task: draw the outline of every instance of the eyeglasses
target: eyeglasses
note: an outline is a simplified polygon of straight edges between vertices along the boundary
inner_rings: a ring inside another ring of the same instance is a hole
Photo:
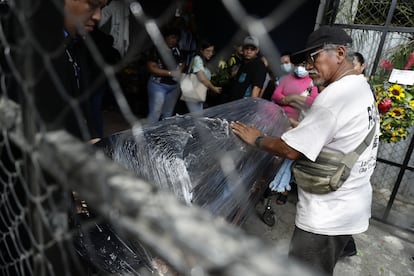
[[[313,64],[315,61],[319,53],[322,53],[320,52],[327,50],[323,48],[321,49],[320,49],[314,52],[309,54],[306,59],[306,63]]]

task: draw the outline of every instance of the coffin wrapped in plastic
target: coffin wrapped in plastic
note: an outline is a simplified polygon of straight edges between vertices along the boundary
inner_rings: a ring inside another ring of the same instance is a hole
[[[264,134],[280,136],[290,125],[288,120],[281,108],[273,103],[259,98],[246,98],[209,108],[198,114],[177,115],[163,120],[155,124],[114,134],[102,140],[97,144],[109,157],[161,189],[168,190],[175,194],[179,199],[189,204],[195,204],[209,210],[216,215],[224,217],[236,224],[242,223],[243,213],[259,200],[261,188],[256,183],[266,183],[276,172],[281,160],[242,141],[234,135],[230,127],[231,121],[239,121],[258,127]]]
[[[210,210],[213,214],[224,217],[232,223],[241,224],[247,213],[256,204],[268,182],[272,179],[282,160],[243,142],[234,134],[229,126],[231,121],[238,121],[257,126],[264,134],[280,136],[289,126],[288,120],[280,107],[268,101],[254,98],[247,98],[206,109],[200,114],[188,114],[169,118],[152,125],[117,133],[101,140],[96,146],[103,150],[109,157],[157,187],[173,193],[181,200],[189,205],[194,204]],[[79,234],[75,241],[75,247],[79,255],[92,267],[97,271],[114,274],[140,275],[139,271],[143,268],[153,272],[153,259],[145,248],[137,241],[123,240],[113,229],[111,225],[104,222],[98,223],[94,221],[94,216],[88,213],[87,217],[81,214],[75,215],[73,219]]]

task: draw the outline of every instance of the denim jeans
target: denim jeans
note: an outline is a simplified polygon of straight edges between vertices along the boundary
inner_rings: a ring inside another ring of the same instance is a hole
[[[187,101],[186,104],[189,111],[189,112],[194,113],[200,113],[203,109],[203,104],[205,103],[201,102],[195,102]]]
[[[174,109],[180,93],[179,89],[177,84],[170,84],[160,83],[150,79],[147,85],[149,104],[149,113],[147,118],[147,122],[151,124],[156,122],[160,120],[173,115]]]

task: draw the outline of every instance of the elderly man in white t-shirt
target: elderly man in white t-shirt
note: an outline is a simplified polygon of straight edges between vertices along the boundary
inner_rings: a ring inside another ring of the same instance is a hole
[[[306,68],[316,85],[326,87],[315,100],[306,116],[297,127],[286,132],[280,137],[267,136],[254,127],[236,121],[231,124],[234,133],[247,143],[276,155],[294,160],[304,157],[314,162],[321,151],[346,154],[355,150],[375,127],[374,138],[369,140],[368,145],[351,169],[350,175],[339,189],[325,194],[317,194],[305,191],[298,182],[298,199],[294,233],[292,237],[289,256],[315,268],[320,272],[332,275],[338,257],[355,254],[355,246],[352,235],[367,231],[371,214],[372,189],[370,181],[376,162],[379,127],[376,105],[369,85],[363,75],[359,75],[354,70],[353,61],[352,40],[344,30],[336,27],[323,26],[309,35],[306,49],[292,55],[294,63],[306,62]]]

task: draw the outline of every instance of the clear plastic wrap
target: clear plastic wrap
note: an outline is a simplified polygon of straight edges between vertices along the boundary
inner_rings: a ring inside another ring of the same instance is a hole
[[[111,158],[159,188],[173,192],[179,199],[189,204],[195,204],[208,210],[215,215],[221,216],[236,224],[240,224],[248,207],[260,198],[260,191],[255,184],[260,180],[269,181],[268,176],[273,176],[282,160],[243,142],[233,133],[229,125],[231,121],[239,121],[258,127],[264,134],[279,136],[290,126],[289,121],[280,107],[271,102],[256,98],[247,98],[206,109],[201,114],[193,114],[179,115],[168,118],[153,125],[114,134],[100,141],[97,145]]]

